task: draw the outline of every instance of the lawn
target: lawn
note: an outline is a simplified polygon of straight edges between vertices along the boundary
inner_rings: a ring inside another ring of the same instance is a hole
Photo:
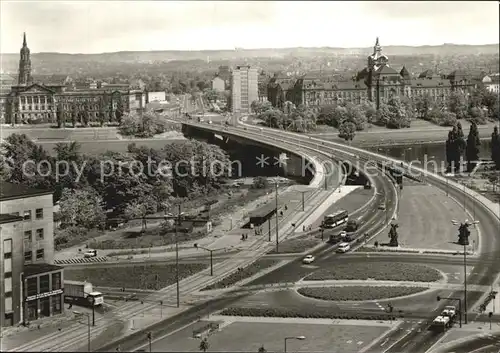
[[[361,263],[339,264],[332,268],[328,269],[321,269],[306,277],[305,280],[313,280],[317,281],[328,280],[365,280],[369,279],[378,280],[404,281],[425,282],[434,282],[442,279],[441,274],[436,269],[423,265],[392,262],[379,262],[375,263]]]
[[[356,353],[384,333],[388,327],[378,326],[330,325],[315,324],[254,322],[234,322],[208,337],[209,347],[208,352],[258,352],[262,346],[269,352],[284,352],[284,338],[292,336],[305,336],[306,340],[287,340],[287,352],[329,352]],[[192,326],[172,334],[166,339],[152,344],[152,351],[169,351],[200,352],[199,347],[200,339],[191,339],[193,330]]]
[[[64,272],[64,278],[68,280],[87,281],[91,282],[94,286],[109,287],[121,287],[139,289],[150,289],[155,290],[163,288],[175,283],[176,277],[175,264],[164,264],[162,265],[140,265],[119,267],[99,268],[73,269],[66,269]],[[182,279],[189,277],[207,268],[208,264],[179,264],[179,278]]]
[[[301,253],[306,251],[309,249],[314,247],[320,243],[320,239],[309,237],[304,236],[299,238],[286,240],[280,243],[278,251],[280,253]],[[272,248],[267,254],[276,254],[276,248]]]
[[[209,290],[225,288],[229,287],[245,279],[249,278],[258,273],[266,269],[275,265],[280,262],[280,260],[272,259],[259,259],[250,265],[238,271],[232,273],[228,276],[219,281],[204,288],[201,290]]]
[[[399,297],[418,293],[426,290],[428,288],[420,287],[409,287],[375,286],[346,286],[344,287],[322,287],[300,288],[298,289],[298,293],[304,296],[322,300],[337,301],[355,301],[374,300]]]

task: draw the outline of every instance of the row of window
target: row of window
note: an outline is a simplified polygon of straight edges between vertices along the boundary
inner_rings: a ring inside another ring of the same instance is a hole
[[[24,252],[24,259],[25,263],[29,263],[33,261],[33,251],[31,250],[29,250]],[[36,260],[43,260],[44,258],[44,250],[43,248],[41,249],[37,249],[36,252]]]
[[[36,241],[40,241],[44,239],[44,229],[42,228],[38,228],[40,229],[36,229]],[[32,236],[32,230],[28,230],[24,232],[24,241],[30,243],[33,241]]]
[[[36,220],[40,220],[43,219],[43,214],[44,216],[43,209],[44,208],[37,208],[35,211],[35,218]],[[28,221],[32,220],[32,211],[30,210],[25,210],[23,213],[23,219],[24,221]],[[13,212],[12,215],[19,216],[20,216],[19,212]]]
[[[45,275],[38,277],[27,278],[26,285],[27,286],[26,291],[27,296],[32,296],[38,294],[45,293],[51,291],[57,290],[62,288],[61,277],[61,273],[59,272]],[[52,280],[50,282],[50,275]],[[38,286],[40,287],[38,290]]]
[[[12,304],[12,239],[5,239],[3,242],[3,255],[4,259],[3,264],[3,269],[4,275],[3,273],[4,283],[4,306],[6,314],[13,311]]]

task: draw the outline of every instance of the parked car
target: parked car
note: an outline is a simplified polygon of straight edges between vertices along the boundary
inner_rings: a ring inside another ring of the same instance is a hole
[[[379,210],[386,210],[386,208],[385,204],[380,204],[378,207]]]
[[[340,243],[337,249],[337,253],[345,253],[349,251],[350,249],[350,244],[345,242],[341,243]]]
[[[84,257],[86,258],[90,258],[98,256],[97,255],[97,250],[88,250],[84,253]]]
[[[314,262],[315,258],[315,257],[311,255],[306,255],[308,256],[304,257],[303,262],[305,264],[309,264],[313,262]]]

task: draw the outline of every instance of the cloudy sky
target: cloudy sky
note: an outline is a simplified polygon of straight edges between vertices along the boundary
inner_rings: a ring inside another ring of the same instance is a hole
[[[34,52],[93,53],[120,51],[220,49],[290,47],[302,46],[361,47],[373,46],[375,36],[380,36],[382,45],[437,45],[445,43],[468,44],[490,44],[499,42],[499,6],[497,1],[479,2],[308,2],[265,1],[259,2],[228,1],[224,2],[168,1],[58,1],[42,0],[38,1],[0,0],[0,53],[10,53],[19,52],[23,32],[27,32],[29,48]]]

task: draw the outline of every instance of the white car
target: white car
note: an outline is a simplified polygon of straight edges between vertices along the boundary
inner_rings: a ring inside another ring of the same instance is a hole
[[[340,235],[341,238],[345,238],[347,236],[347,232],[345,231],[341,231],[339,235]]]
[[[303,263],[306,264],[311,264],[313,261],[314,263],[315,257],[311,255],[307,255],[303,260]]]
[[[385,204],[380,204],[378,207],[379,210],[386,210],[386,208]]]
[[[349,251],[350,249],[350,244],[345,242],[341,242],[343,243],[340,243],[337,249],[337,253],[345,253]]]
[[[90,258],[98,256],[97,255],[97,250],[88,250],[84,253],[84,257],[86,258]]]

